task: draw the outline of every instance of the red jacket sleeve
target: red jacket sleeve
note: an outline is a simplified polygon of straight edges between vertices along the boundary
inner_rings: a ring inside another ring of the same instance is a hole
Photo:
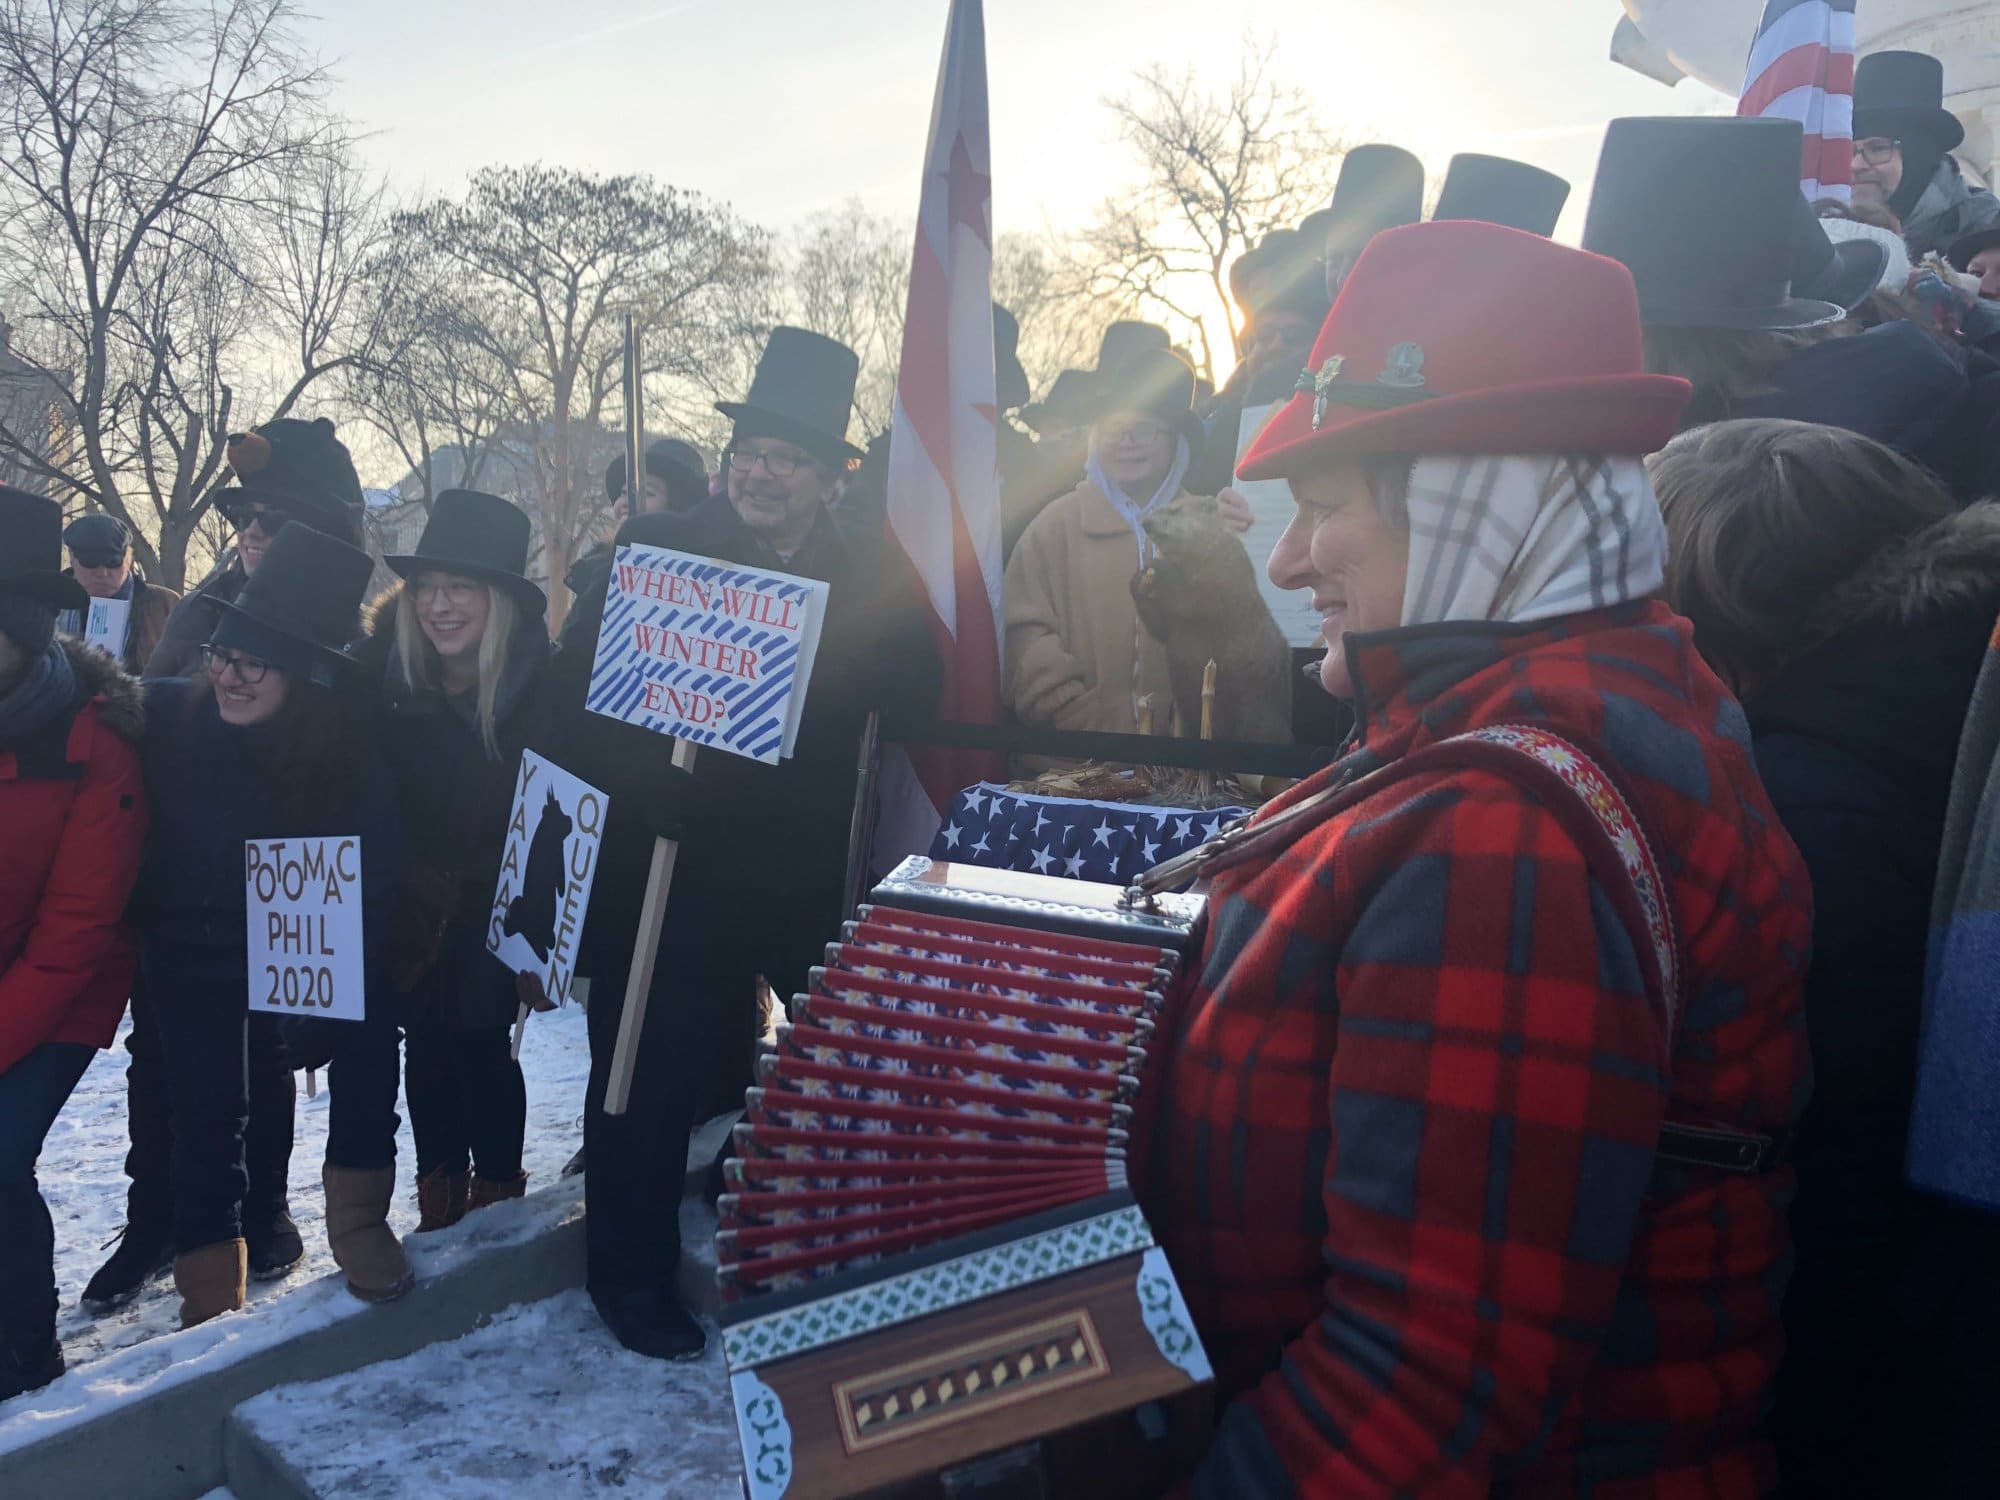
[[[71,1006],[99,974],[108,957],[124,950],[120,924],[138,871],[149,816],[137,749],[99,722],[90,727],[92,741],[84,774],[70,809],[26,944],[0,975],[0,1072],[4,1072],[51,1035]]]
[[[1379,858],[1336,878],[1372,881],[1337,960],[1338,1036],[1331,1067],[1331,1141],[1323,1196],[1327,1218],[1325,1311],[1285,1348],[1279,1367],[1227,1410],[1192,1488],[1198,1496],[1487,1496],[1493,1456],[1527,1446],[1585,1374],[1614,1308],[1667,1104],[1667,1041],[1633,943],[1559,820],[1508,783],[1480,772],[1451,778],[1467,795],[1391,821]]]

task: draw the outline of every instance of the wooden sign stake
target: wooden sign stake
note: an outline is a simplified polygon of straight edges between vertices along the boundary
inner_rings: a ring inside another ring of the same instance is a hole
[[[676,841],[656,837],[625,997],[619,1032],[612,1057],[603,1108],[607,1115],[620,1116],[626,1112],[652,980],[655,972],[659,941],[678,851]],[[683,772],[692,769],[696,747],[691,741],[673,740],[672,765]]]

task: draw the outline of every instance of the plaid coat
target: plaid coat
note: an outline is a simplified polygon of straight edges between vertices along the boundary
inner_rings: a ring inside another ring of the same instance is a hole
[[[1655,1165],[1662,1120],[1781,1132],[1797,1118],[1809,1083],[1800,987],[1810,942],[1810,896],[1799,854],[1776,821],[1753,766],[1743,712],[1694,653],[1687,624],[1655,602],[1526,626],[1432,625],[1349,642],[1361,746],[1285,801],[1469,728],[1526,722],[1564,736],[1610,773],[1643,822],[1667,882],[1680,943],[1684,1004],[1675,1041],[1646,990],[1638,947],[1557,817],[1509,778],[1477,768],[1414,776],[1376,792],[1272,858],[1217,873],[1204,949],[1170,1019],[1147,1102],[1146,1206],[1209,1347],[1226,1407],[1192,1492],[1206,1496],[1429,1496],[1756,1497],[1775,1476],[1760,1424],[1780,1354],[1790,1171],[1743,1177]]]

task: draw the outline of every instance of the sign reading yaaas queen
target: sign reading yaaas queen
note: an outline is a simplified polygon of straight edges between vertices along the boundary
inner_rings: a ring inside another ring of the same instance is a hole
[[[767,763],[790,757],[818,644],[828,588],[824,582],[746,568],[659,548],[625,544],[616,550],[586,704],[594,712],[673,737]]]

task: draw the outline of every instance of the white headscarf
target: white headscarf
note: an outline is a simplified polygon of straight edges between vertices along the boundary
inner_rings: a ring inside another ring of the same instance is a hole
[[[1094,433],[1090,439],[1085,475],[1130,526],[1135,536],[1140,568],[1150,561],[1150,542],[1143,525],[1144,520],[1174,499],[1179,493],[1192,460],[1190,445],[1185,437],[1177,437],[1175,459],[1158,491],[1144,505],[1134,501],[1110,479],[1102,467],[1098,441]]]
[[[1424,456],[1414,464],[1408,495],[1410,550],[1402,625],[1456,621],[1535,621],[1594,610],[1656,593],[1663,585],[1667,544],[1663,521],[1642,460],[1632,457]]]

